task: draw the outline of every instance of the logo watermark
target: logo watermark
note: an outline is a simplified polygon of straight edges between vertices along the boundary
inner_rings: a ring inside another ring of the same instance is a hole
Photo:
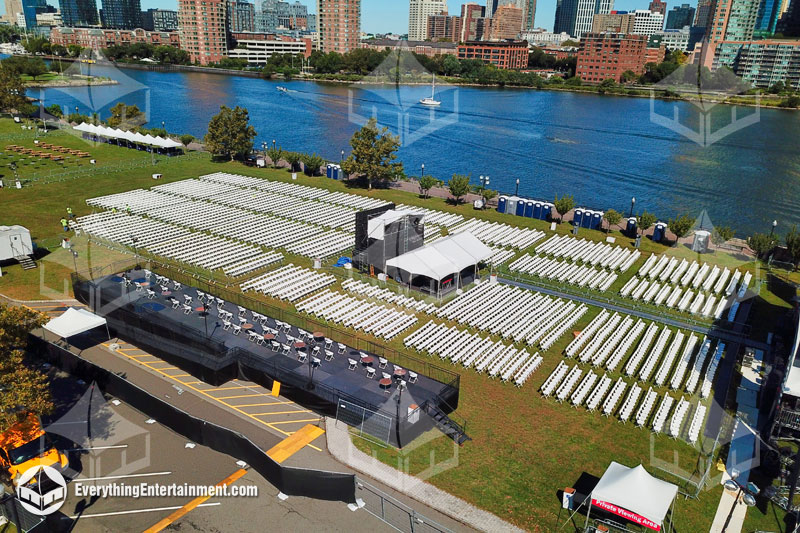
[[[62,507],[67,497],[67,486],[65,478],[55,469],[49,466],[37,465],[26,470],[16,482],[16,493],[19,502],[26,510],[38,516],[46,516],[56,512]]]
[[[73,483],[75,497],[107,498],[131,498],[135,499],[153,497],[165,498],[170,497],[208,498],[213,497],[258,497],[258,487],[254,485],[204,485],[178,484],[140,483],[136,484],[114,483],[99,485],[95,482],[85,483],[77,479]]]

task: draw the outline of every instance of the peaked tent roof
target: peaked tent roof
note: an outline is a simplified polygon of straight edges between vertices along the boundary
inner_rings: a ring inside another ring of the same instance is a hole
[[[468,232],[464,232],[442,238],[430,244],[388,260],[386,263],[387,267],[393,267],[410,273],[414,275],[420,275],[439,280],[449,275],[488,259],[494,254],[491,250],[472,234]]]
[[[139,133],[97,125],[82,123],[73,128],[76,130],[112,138],[123,139],[138,143],[147,144],[163,148],[173,148],[180,147],[183,145],[175,141],[158,136],[154,137],[149,134],[143,135]]]
[[[656,478],[650,475],[641,464],[633,469],[612,461],[604,474],[591,493],[591,498],[611,503],[642,516],[656,523],[661,525],[679,489],[676,485]]]
[[[67,338],[106,324],[106,319],[96,315],[85,309],[78,309],[70,307],[60,316],[51,320],[42,327],[47,330],[57,335],[62,338]]]

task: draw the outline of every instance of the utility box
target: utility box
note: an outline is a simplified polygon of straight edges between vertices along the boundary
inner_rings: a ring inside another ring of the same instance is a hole
[[[16,258],[16,257],[33,255],[33,247],[30,232],[27,228],[19,225],[14,225],[10,226],[0,226],[0,261]]]

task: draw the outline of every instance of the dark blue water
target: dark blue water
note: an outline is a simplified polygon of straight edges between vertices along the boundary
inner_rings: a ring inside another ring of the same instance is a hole
[[[162,73],[94,67],[93,73],[111,76],[122,83],[114,86],[34,91],[49,104],[56,103],[72,111],[76,105],[83,114],[98,110],[103,118],[118,100],[147,110],[151,128],[164,122],[169,131],[204,135],[208,121],[222,105],[246,107],[258,134],[257,146],[275,139],[283,149],[317,153],[331,160],[338,160],[352,133],[372,114],[404,140],[399,155],[409,175],[418,175],[424,162],[426,172],[446,181],[454,173],[491,176],[491,187],[512,193],[519,178],[519,194],[550,200],[557,194],[573,194],[578,204],[601,209],[614,208],[628,215],[631,197],[637,197],[636,210],[647,209],[665,219],[680,212],[696,217],[706,208],[714,224],[735,227],[738,236],[769,231],[773,218],[779,221],[779,233],[800,222],[800,113],[765,109],[751,117],[754,123],[730,132],[714,142],[701,144],[653,120],[652,112],[671,119],[677,111],[681,124],[695,132],[706,115],[714,132],[730,123],[733,109],[738,120],[757,112],[752,108],[717,106],[706,112],[691,103],[654,101],[644,98],[615,97],[522,89],[440,87],[436,93],[443,106],[433,111],[417,105],[418,100],[430,94],[430,86],[391,87],[301,82],[271,82],[259,79],[195,73]],[[279,84],[288,88],[288,93],[276,91]]]

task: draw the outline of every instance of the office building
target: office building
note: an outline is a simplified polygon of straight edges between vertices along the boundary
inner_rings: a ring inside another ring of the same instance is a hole
[[[152,11],[153,31],[165,32],[168,31],[177,31],[178,25],[177,11],[160,9],[156,9],[154,10],[148,10],[147,13]]]
[[[646,52],[648,39],[645,35],[640,35],[605,33],[588,33],[583,36],[577,58],[576,74],[584,81],[592,83],[599,83],[610,78],[616,82],[621,82],[623,73],[629,70],[638,75],[643,74],[648,57]]]
[[[571,36],[565,32],[559,33],[550,32],[541,28],[524,31],[521,36],[522,39],[528,41],[529,45],[542,46],[554,45],[559,46],[566,41],[571,40]]]
[[[471,42],[466,42],[458,45],[458,59],[477,59],[502,69],[522,69],[527,67],[528,63],[528,42],[522,41],[484,42],[475,41]]]
[[[678,29],[692,26],[695,16],[695,9],[689,4],[683,4],[679,6],[675,6],[668,12],[665,25],[665,30]]]
[[[409,41],[389,39],[373,39],[368,41],[364,41],[360,43],[360,48],[381,51],[388,49],[394,51],[407,51],[430,57],[434,57],[444,55],[457,55],[457,44],[453,42],[413,41]]]
[[[557,0],[554,28],[555,33],[565,32],[576,38],[580,38],[583,34],[591,31],[594,16],[598,14],[607,14],[611,12],[613,8],[613,0]]]
[[[44,27],[49,27],[51,28],[63,26],[63,21],[60,13],[56,12],[48,12],[46,13],[41,13],[36,15],[36,25]]]
[[[277,54],[303,55],[307,59],[312,53],[312,40],[308,38],[296,38],[285,35],[266,34],[250,32],[231,32],[230,37],[234,46],[227,52],[230,58],[246,60],[250,66],[265,66],[270,57]]]
[[[662,31],[664,24],[664,17],[661,13],[644,10],[637,10],[633,11],[634,19],[632,34],[649,36],[654,33]]]
[[[428,15],[427,38],[433,41],[438,41],[447,39],[453,42],[458,42],[460,38],[461,28],[461,17],[457,16],[450,16],[446,14]]]
[[[255,20],[256,31],[258,32],[271,34],[276,32],[279,26],[278,19],[278,6],[279,0],[262,0],[256,11]]]
[[[357,48],[360,40],[360,25],[361,5],[360,0],[317,0],[317,9],[318,15],[317,22],[318,48],[324,52],[334,52],[344,53]]]
[[[523,27],[523,12],[520,8],[510,5],[501,5],[490,19],[489,40],[511,40],[518,39]]]
[[[781,0],[761,0],[758,10],[755,28],[754,32],[758,35],[763,36],[770,36],[776,32],[777,24],[781,14],[781,10],[783,6]]]
[[[483,40],[484,36],[484,31],[486,26],[485,9],[484,7],[474,3],[462,4],[461,15],[461,29],[458,41],[462,42]]]
[[[115,45],[126,45],[138,43],[145,43],[160,46],[164,45],[180,48],[180,38],[177,32],[150,32],[140,28],[133,30],[117,30],[93,28],[80,28],[58,27],[52,29],[50,33],[50,42],[64,46],[76,45],[97,51]]]
[[[486,12],[485,14],[486,18],[494,18],[500,7],[505,6],[510,6],[519,8],[523,14],[523,21],[522,30],[530,30],[535,28],[536,0],[487,0]]]
[[[688,27],[678,29],[668,29],[652,34],[648,42],[648,48],[657,47],[663,45],[666,49],[671,50],[689,51],[690,31]]]
[[[306,28],[308,16],[307,6],[297,1],[290,3],[281,1],[277,3],[277,23],[279,29],[297,30]]]
[[[746,42],[724,41],[717,46],[714,67],[725,66],[731,68],[736,75],[758,87],[769,87],[780,81],[795,89],[800,89],[800,42],[796,41],[764,40]]]
[[[231,0],[228,5],[228,12],[227,19],[229,32],[255,32],[255,5],[249,2],[237,0]]]
[[[189,53],[191,61],[204,65],[218,62],[227,56],[226,18],[227,14],[227,0],[178,0],[178,19],[181,48]]]
[[[620,33],[627,34],[633,32],[635,17],[634,13],[630,13],[623,11],[613,11],[608,14],[598,14],[593,17],[592,29],[592,33],[600,33],[604,32],[611,33]]]
[[[659,13],[663,16],[666,16],[667,8],[667,3],[661,0],[652,0],[649,5],[648,8],[649,11]]]
[[[408,39],[412,41],[423,41],[428,38],[428,17],[432,15],[447,14],[448,9],[446,0],[410,0],[409,6]]]
[[[709,24],[711,12],[713,8],[713,0],[699,0],[696,10],[693,26],[707,28]]]
[[[130,30],[142,27],[140,0],[102,0],[103,27],[111,29],[123,29]]]
[[[96,26],[99,24],[99,17],[95,0],[59,0],[59,7],[64,25],[69,27]]]

